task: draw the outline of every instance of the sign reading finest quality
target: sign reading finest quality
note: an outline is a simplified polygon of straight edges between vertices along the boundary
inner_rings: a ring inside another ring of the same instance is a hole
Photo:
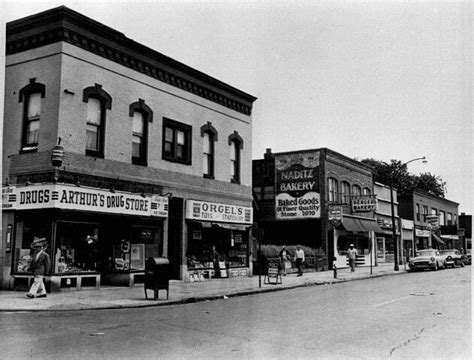
[[[253,211],[252,207],[248,207],[215,203],[203,201],[187,200],[186,207],[186,219],[187,219],[233,223],[252,224],[253,220]]]
[[[275,213],[277,219],[293,219],[320,218],[319,170],[319,151],[310,151],[286,154],[275,154],[275,190],[276,194],[275,201]]]
[[[2,189],[2,210],[27,210],[32,209],[55,208],[120,214],[167,217],[168,215],[168,198],[159,196],[145,197],[138,195],[117,192],[113,193],[106,191],[88,188],[54,184],[52,185],[36,185],[21,187],[6,187]]]

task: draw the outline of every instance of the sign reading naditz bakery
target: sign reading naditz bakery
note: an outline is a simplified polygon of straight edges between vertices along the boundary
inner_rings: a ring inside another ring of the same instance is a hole
[[[317,218],[321,218],[320,205],[319,180],[319,160],[320,156],[319,151],[296,152],[298,153],[275,154],[275,190],[276,194],[275,203],[275,213],[277,219],[294,219]]]
[[[239,206],[233,205],[216,203],[204,201],[187,200],[186,207],[186,219],[219,222],[233,223],[248,224],[252,224],[253,220],[253,211],[252,207]]]
[[[59,184],[50,184],[46,185],[33,185],[20,187],[12,186],[2,188],[2,210],[24,210],[53,208],[121,214],[147,216],[168,217],[168,198],[156,195],[148,196],[143,196],[134,194],[117,192],[112,192],[104,190]]]
[[[358,196],[353,196],[351,197],[352,209],[353,212],[368,212],[373,211],[377,209],[377,200],[376,195],[362,195]]]

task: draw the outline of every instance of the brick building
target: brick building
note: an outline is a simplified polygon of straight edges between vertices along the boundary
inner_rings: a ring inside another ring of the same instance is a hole
[[[102,284],[134,284],[143,274],[145,258],[164,257],[169,259],[172,279],[190,279],[197,269],[209,276],[213,275],[212,248],[216,249],[226,267],[222,274],[245,275],[249,273],[248,251],[252,220],[251,153],[252,106],[256,98],[248,94],[129,39],[123,34],[65,7],[60,7],[8,23],[6,29],[6,60],[3,159],[3,227],[0,253],[2,268],[0,283],[3,288],[25,287],[29,279],[25,271],[29,257],[29,246],[34,236],[46,236],[53,263],[52,288],[95,286]],[[52,164],[52,149],[64,154],[61,163]]]
[[[461,248],[460,239],[458,235],[458,210],[459,204],[450,200],[433,195],[425,191],[419,189],[415,189],[410,193],[399,197],[399,213],[401,217],[414,221],[415,241],[415,249],[436,248]]]
[[[346,267],[346,252],[351,242],[358,248],[358,265],[364,266],[375,265],[374,247],[375,237],[374,232],[382,231],[374,219],[375,199],[373,188],[373,173],[369,166],[326,148],[278,153],[273,153],[268,148],[263,159],[253,160],[253,189],[259,201],[261,209],[254,219],[264,231],[263,243],[278,245],[301,245],[316,249],[324,256],[328,268],[334,256],[338,267]]]

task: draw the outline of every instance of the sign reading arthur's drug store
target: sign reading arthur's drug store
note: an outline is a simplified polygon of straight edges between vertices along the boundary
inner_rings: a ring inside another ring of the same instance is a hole
[[[149,216],[168,217],[168,198],[159,196],[142,196],[132,194],[106,191],[89,188],[53,184],[51,185],[36,185],[20,187],[4,187],[2,190],[2,210],[29,210],[36,209],[53,208],[121,214],[144,216]]]
[[[186,207],[186,219],[221,222],[231,223],[252,224],[253,220],[253,211],[252,207],[248,207],[216,203],[203,201],[187,200]]]

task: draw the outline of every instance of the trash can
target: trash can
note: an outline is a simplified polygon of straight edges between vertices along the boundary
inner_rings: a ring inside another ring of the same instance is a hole
[[[165,258],[155,257],[149,257],[145,263],[145,275],[144,288],[146,299],[148,299],[147,290],[149,289],[154,291],[154,300],[158,299],[159,295],[159,290],[163,289],[167,291],[167,300],[169,297],[169,260]]]

